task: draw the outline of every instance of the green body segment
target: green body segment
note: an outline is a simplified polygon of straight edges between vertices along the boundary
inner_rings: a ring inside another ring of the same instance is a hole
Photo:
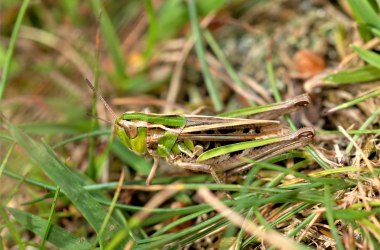
[[[138,121],[142,121],[148,124],[156,124],[161,126],[155,128],[159,131],[155,135],[158,140],[156,154],[160,157],[168,157],[170,154],[175,144],[180,133],[186,124],[186,119],[178,115],[170,115],[148,114],[136,112],[122,114],[115,123],[115,127],[116,133],[121,140],[124,145],[128,147],[132,151],[141,155],[145,155],[148,149],[147,140],[148,134],[146,125],[142,126],[137,125],[137,136],[134,138],[129,138],[124,128],[118,125],[118,121],[123,120],[130,122],[134,122],[138,125]]]
[[[179,127],[177,128],[184,127],[186,124],[186,120],[184,117],[177,115],[169,115],[151,114],[147,114],[138,112],[135,112],[131,113],[125,113],[121,115],[119,119],[130,121],[144,121],[148,123],[157,124],[161,124],[165,126],[174,127]]]
[[[157,155],[161,157],[168,157],[170,154],[177,140],[178,136],[179,135],[172,132],[167,131],[158,141],[157,150]]]

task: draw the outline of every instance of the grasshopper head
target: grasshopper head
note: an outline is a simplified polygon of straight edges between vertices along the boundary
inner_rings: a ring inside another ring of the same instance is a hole
[[[134,112],[126,113],[122,114],[118,118],[112,109],[96,89],[89,79],[86,78],[86,82],[88,85],[103,103],[106,108],[112,115],[115,119],[114,127],[116,132],[122,143],[132,151],[137,154],[143,155],[146,154],[147,127],[146,122],[142,121],[138,122],[139,121],[138,116],[134,115]]]
[[[125,116],[121,115],[115,121],[114,127],[117,135],[125,146],[135,153],[141,155],[146,155],[146,146],[147,130],[147,126],[140,126],[133,121],[125,119]]]

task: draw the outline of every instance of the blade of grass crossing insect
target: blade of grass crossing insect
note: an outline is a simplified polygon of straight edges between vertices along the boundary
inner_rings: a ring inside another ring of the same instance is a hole
[[[342,250],[344,250],[345,249],[340,239],[339,235],[335,226],[335,223],[333,215],[333,208],[332,203],[331,190],[329,185],[325,185],[324,188],[325,205],[326,211],[326,215],[329,226],[334,239],[335,239],[337,249]]]
[[[82,186],[78,180],[78,176],[72,173],[70,169],[65,166],[57,157],[52,149],[48,145],[37,142],[22,132],[8,121],[5,117],[2,117],[15,141],[22,147],[30,158],[43,170],[46,175],[58,185],[83,215],[97,233],[100,230],[102,222],[106,215],[102,207]],[[106,240],[112,236],[114,232],[120,229],[121,225],[113,219],[111,219],[108,227],[101,240]]]
[[[59,186],[58,186],[55,193],[52,205],[51,207],[49,216],[46,227],[45,226],[45,231],[43,234],[42,240],[40,245],[40,249],[44,249],[45,247],[45,243],[48,238],[52,225],[52,221],[55,211],[56,206],[60,192],[60,190]]]
[[[201,35],[197,14],[196,5],[194,0],[187,0],[190,19],[191,24],[193,33],[195,40],[195,48],[201,65],[202,71],[206,85],[208,91],[214,106],[215,110],[218,112],[223,109],[223,104],[218,93],[220,92],[217,89],[216,83],[213,78],[208,68],[208,64],[207,64],[204,46]]]
[[[241,81],[238,75],[228,60],[212,35],[210,31],[206,30],[203,33],[208,43],[213,51],[216,55],[217,57],[223,65],[226,71],[231,78],[234,82],[236,84],[243,89],[247,89],[246,88],[245,84]],[[249,104],[252,106],[256,105],[255,104],[252,100],[248,100]]]
[[[266,63],[267,70],[271,84],[272,91],[275,98],[276,102],[281,102],[282,99],[279,91],[277,87],[275,76],[273,68],[273,64],[271,60],[269,58]],[[309,152],[319,165],[325,169],[330,169],[331,167],[317,154],[313,148],[308,145],[306,146],[305,146],[308,152]],[[295,125],[291,119],[289,115],[284,115],[284,116],[290,127],[293,131],[296,131],[297,129]]]
[[[10,41],[9,46],[6,53],[6,57],[4,63],[1,80],[0,81],[0,103],[1,103],[9,76],[10,72],[10,68],[13,60],[13,56],[18,36],[21,25],[25,14],[30,2],[30,0],[24,0],[21,6],[17,16],[16,22],[15,22]]]
[[[66,250],[77,249],[91,249],[91,245],[86,239],[80,238],[58,226],[52,224],[48,233],[46,240],[56,246],[57,248]],[[49,223],[48,221],[37,216],[14,208],[7,208],[8,211],[14,216],[16,220],[26,228],[42,238],[44,234],[47,227],[48,228]]]

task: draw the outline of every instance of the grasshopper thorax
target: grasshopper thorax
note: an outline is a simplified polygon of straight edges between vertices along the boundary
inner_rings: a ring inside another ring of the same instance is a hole
[[[114,128],[117,135],[120,139],[123,144],[129,149],[135,153],[141,155],[145,155],[146,153],[147,126],[146,122],[140,121],[138,122],[126,119],[125,113],[121,115],[115,119]]]

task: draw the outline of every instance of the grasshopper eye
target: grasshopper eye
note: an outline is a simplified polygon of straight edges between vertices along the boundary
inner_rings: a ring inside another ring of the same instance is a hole
[[[131,139],[135,138],[138,134],[138,131],[136,125],[131,122],[125,121],[126,120],[122,120],[118,122],[118,125],[122,127],[124,130],[127,136]]]

